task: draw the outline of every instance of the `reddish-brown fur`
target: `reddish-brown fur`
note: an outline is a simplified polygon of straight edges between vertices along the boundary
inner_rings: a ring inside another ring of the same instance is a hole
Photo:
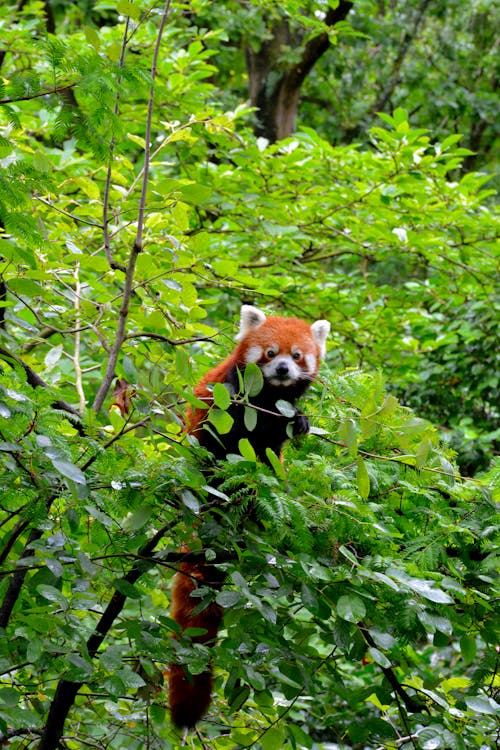
[[[183,631],[188,628],[203,628],[207,633],[192,637],[193,642],[213,645],[222,617],[222,609],[214,602],[197,614],[192,614],[201,600],[190,596],[198,584],[212,583],[210,571],[215,572],[213,567],[198,563],[182,563],[174,579],[172,594],[171,616],[181,627]],[[209,707],[212,687],[212,677],[210,669],[198,675],[188,676],[181,665],[171,664],[169,670],[169,705],[173,723],[179,727],[193,727],[201,718]]]

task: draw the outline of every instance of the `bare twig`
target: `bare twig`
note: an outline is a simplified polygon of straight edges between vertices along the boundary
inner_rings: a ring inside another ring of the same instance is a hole
[[[39,98],[50,95],[56,93],[60,93],[68,90],[74,88],[75,83],[71,83],[61,87],[56,87],[50,90],[44,91],[37,94],[33,94],[15,98],[11,99],[9,98],[0,100],[0,105],[10,104],[19,102],[24,101],[28,101],[34,99]]]
[[[149,174],[150,146],[154,101],[154,88],[157,64],[163,31],[165,26],[171,0],[166,0],[163,11],[154,51],[151,69],[151,85],[148,104],[145,139],[144,170],[138,216],[136,237],[132,248],[127,266],[123,294],[115,340],[110,351],[105,374],[92,406],[93,410],[97,412],[101,409],[115,375],[116,364],[126,333],[126,327],[129,311],[129,307],[137,258],[143,247],[143,236],[145,209]]]
[[[76,329],[74,343],[74,351],[72,359],[75,372],[75,384],[79,399],[80,412],[84,412],[86,401],[83,386],[82,371],[80,361],[80,347],[81,343],[80,324],[80,301],[81,287],[79,275],[80,266],[77,261],[75,268],[75,296],[74,300],[75,314],[75,321]]]
[[[115,145],[115,137],[113,132],[110,143],[110,149],[108,166],[106,178],[103,202],[103,224],[104,246],[106,257],[111,268],[116,269],[124,270],[121,265],[116,263],[113,259],[111,251],[109,229],[109,202],[112,168]],[[125,53],[128,40],[128,32],[131,18],[127,17],[123,37],[119,61],[119,69],[122,71],[124,64]],[[119,87],[115,96],[114,112],[115,118],[118,114],[119,108]],[[121,74],[118,80],[118,86],[121,81]]]
[[[194,343],[214,340],[214,336],[204,336],[181,339],[172,339],[162,334],[144,331],[140,331],[127,334],[123,337],[127,340],[137,338],[150,338],[150,339],[162,341],[173,346],[179,346]]]
[[[121,430],[102,446],[102,450],[105,450],[126,434],[145,425],[152,419],[148,416],[137,422],[133,423],[125,427]],[[95,461],[100,454],[96,454],[87,460],[81,467],[82,471],[86,471]]]
[[[49,201],[39,196],[35,196],[36,200],[42,203],[51,209],[61,214],[70,218],[77,223],[85,224],[91,226],[101,229],[103,227],[99,223],[84,219],[61,209]]]

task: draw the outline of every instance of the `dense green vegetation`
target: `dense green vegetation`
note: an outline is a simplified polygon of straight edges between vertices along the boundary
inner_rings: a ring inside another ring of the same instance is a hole
[[[178,748],[184,740],[170,725],[166,703],[166,667],[175,655],[196,675],[213,659],[216,679],[214,703],[199,730],[184,741],[192,748],[400,748],[487,749],[498,743],[498,532],[500,403],[498,218],[493,191],[497,153],[494,52],[495,3],[371,2],[340,3],[329,12],[324,3],[262,3],[29,2],[6,5],[0,20],[0,473],[0,666],[0,738],[8,748]],[[326,361],[303,406],[313,425],[312,435],[286,447],[285,464],[270,469],[257,463],[247,445],[228,459],[215,488],[200,470],[200,451],[182,435],[182,418],[198,377],[231,350],[242,301],[276,313],[328,319],[333,327]],[[171,579],[186,541],[194,553],[221,565],[228,573],[222,590],[199,592],[225,607],[224,627],[213,650],[178,636],[168,611]],[[297,88],[296,129],[285,139],[266,132],[251,99],[252,71],[245,63],[268,60],[266,106],[272,106],[310,50],[319,52]]]

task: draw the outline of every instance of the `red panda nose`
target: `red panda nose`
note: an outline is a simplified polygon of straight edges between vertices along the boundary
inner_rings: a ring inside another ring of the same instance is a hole
[[[276,371],[276,375],[280,377],[283,377],[289,374],[289,366],[285,363],[281,363],[277,366]]]

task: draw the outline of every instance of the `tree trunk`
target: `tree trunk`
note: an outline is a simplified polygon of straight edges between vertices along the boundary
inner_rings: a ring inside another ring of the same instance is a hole
[[[249,83],[250,102],[257,108],[254,131],[257,136],[265,137],[271,143],[291,135],[294,132],[301,85],[318,59],[323,55],[330,45],[327,31],[311,39],[305,44],[299,61],[284,67],[280,58],[285,47],[298,48],[302,42],[298,34],[292,34],[287,20],[283,19],[272,26],[270,39],[262,44],[258,52],[247,45],[246,52],[246,60]],[[341,0],[336,8],[330,8],[325,18],[325,23],[330,27],[345,19],[354,3],[347,0]]]

